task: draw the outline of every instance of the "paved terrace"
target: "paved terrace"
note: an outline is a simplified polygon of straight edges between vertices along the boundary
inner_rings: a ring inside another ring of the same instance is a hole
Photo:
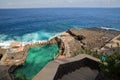
[[[58,80],[58,79],[54,77],[57,76],[59,76],[59,74],[57,75],[57,72],[60,67],[58,66],[61,66],[63,64],[67,64],[68,62],[68,64],[72,62],[80,61],[86,58],[90,59],[94,61],[99,62],[100,60],[89,55],[83,54],[81,54],[77,56],[72,58],[61,59],[57,59],[48,63],[34,78],[31,80]],[[77,65],[72,65],[74,66],[69,66],[70,68],[77,67]],[[92,61],[89,66],[93,65],[97,65],[92,63]],[[69,69],[64,68],[66,69],[61,71],[65,72],[63,71],[67,70],[71,70]]]

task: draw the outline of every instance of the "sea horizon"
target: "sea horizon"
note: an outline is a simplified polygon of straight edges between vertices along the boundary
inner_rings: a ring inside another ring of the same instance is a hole
[[[0,0],[0,80],[58,80],[89,80],[87,79],[94,80],[119,80],[120,68],[120,0],[34,0],[36,1],[30,0]]]
[[[71,28],[89,28],[94,27],[110,29],[120,30],[120,17],[119,12],[120,14],[120,8],[96,8],[78,7],[80,8],[72,7],[74,8],[71,7],[67,8],[14,8],[4,9],[0,9],[0,21],[1,19],[0,26],[0,41],[12,41],[10,40],[17,41],[24,41],[22,42],[30,41],[43,40],[47,40],[57,34],[67,30]]]

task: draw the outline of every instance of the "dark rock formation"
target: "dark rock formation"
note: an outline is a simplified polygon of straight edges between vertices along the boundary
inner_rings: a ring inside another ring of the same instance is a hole
[[[78,40],[82,40],[86,38],[82,35],[79,35],[75,38]]]
[[[84,29],[71,29],[67,31],[70,35],[71,33],[71,36],[75,37],[75,39],[79,41],[79,40],[85,45],[82,47],[86,47],[86,49],[98,49],[102,47],[112,39],[119,34],[120,34],[120,31],[113,30],[109,30],[98,28],[86,28]]]
[[[82,40],[86,38],[82,35],[78,33],[80,32],[76,29],[69,29],[67,32],[72,35],[75,39],[80,40]]]
[[[62,55],[63,55],[64,50],[65,48],[64,49],[64,44],[61,39],[60,39],[57,37],[53,38],[55,39],[58,45],[59,49],[59,54]]]
[[[0,61],[3,55],[1,53],[0,56]]]

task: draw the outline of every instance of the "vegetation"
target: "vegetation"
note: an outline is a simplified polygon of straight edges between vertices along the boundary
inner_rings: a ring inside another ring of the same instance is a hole
[[[116,53],[116,51],[112,46],[111,44],[111,49],[113,50],[113,54],[110,55],[104,54],[106,56],[106,60],[104,62],[101,58],[100,66],[99,64],[101,70],[104,74],[105,76],[105,80],[119,80],[120,70],[120,52],[119,51],[120,45],[118,42],[117,45],[118,50]]]
[[[77,50],[72,56],[72,57],[76,56],[80,54],[87,54],[93,56],[97,58],[101,58],[99,57],[103,55],[101,53],[100,55],[96,49],[96,51],[92,51],[87,49],[79,49],[81,50]]]
[[[97,50],[93,51],[85,49],[78,50],[78,51],[74,53],[76,54],[72,56],[75,56],[79,54],[84,54],[84,53],[95,57],[100,59],[101,60],[100,63],[99,68],[100,66],[101,71],[104,75],[104,80],[119,80],[120,78],[119,79],[120,73],[120,53],[118,49],[118,51],[118,52],[115,51],[113,47],[110,48],[113,50],[113,54],[109,55],[106,53],[98,53],[98,51]],[[117,44],[119,50],[120,49],[120,44],[117,43]]]
[[[120,54],[115,54],[117,55],[113,54],[111,55],[107,56],[109,55],[106,56],[107,58],[104,62],[101,58],[100,67],[101,71],[103,72],[105,76],[105,80],[119,80],[120,70]]]

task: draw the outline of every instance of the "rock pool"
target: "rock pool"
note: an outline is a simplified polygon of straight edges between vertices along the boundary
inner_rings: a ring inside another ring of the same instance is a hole
[[[26,60],[23,65],[19,66],[14,72],[14,74],[15,80],[32,80],[32,79],[45,65],[52,60],[53,60],[54,56],[57,55],[59,49],[57,45],[55,44],[50,44],[48,45],[44,45],[39,47],[39,46],[32,47],[28,50],[28,54]]]

